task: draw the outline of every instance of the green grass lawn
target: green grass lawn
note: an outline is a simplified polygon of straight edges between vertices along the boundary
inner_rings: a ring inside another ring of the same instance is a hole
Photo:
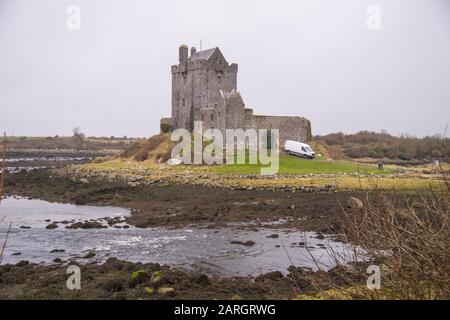
[[[280,156],[279,171],[280,174],[306,174],[311,173],[318,174],[355,173],[359,172],[363,174],[386,174],[393,173],[393,170],[386,168],[383,170],[378,170],[377,165],[360,164],[358,167],[358,163],[346,161],[336,161],[328,162],[324,160],[314,159],[316,160],[309,160],[298,157],[281,154]],[[261,165],[259,164],[234,164],[230,165],[222,165],[215,168],[217,173],[232,174],[259,174]]]

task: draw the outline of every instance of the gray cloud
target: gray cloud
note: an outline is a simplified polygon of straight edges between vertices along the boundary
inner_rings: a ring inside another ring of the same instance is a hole
[[[184,43],[198,46],[199,39],[203,39],[203,48],[219,46],[228,60],[239,64],[238,85],[246,103],[258,113],[269,114],[303,115],[311,119],[314,133],[321,134],[338,131],[378,130],[385,129],[394,134],[409,133],[420,136],[442,132],[446,123],[450,121],[450,3],[446,0],[358,0],[328,1],[324,0],[292,1],[221,0],[165,1],[74,0],[68,1],[46,0],[35,1],[17,0],[1,0],[0,8],[0,129],[20,135],[39,135],[70,134],[73,127],[79,126],[89,135],[113,135],[148,136],[159,131],[159,118],[170,115],[170,65],[177,63],[178,45]],[[382,10],[382,29],[376,31],[366,29],[366,9],[371,4],[377,4]],[[71,3],[81,7],[81,31],[69,31],[66,26],[66,9]]]

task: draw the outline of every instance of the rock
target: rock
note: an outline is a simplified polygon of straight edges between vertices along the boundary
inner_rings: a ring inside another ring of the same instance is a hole
[[[346,203],[347,207],[355,209],[359,209],[363,208],[363,202],[359,199],[355,197],[349,197]]]
[[[15,252],[17,253],[13,253],[12,256],[17,256],[22,254],[19,252]]]
[[[93,252],[88,252],[88,253],[80,258],[85,259],[89,259],[95,256],[96,254]]]
[[[162,278],[162,274],[161,271],[157,271],[153,272],[153,273],[150,278],[150,282],[154,284],[158,283],[160,282]]]
[[[29,226],[20,226],[20,229],[31,229],[31,227]]]
[[[234,244],[235,244],[247,246],[251,246],[255,245],[255,242],[250,240],[246,241],[232,241],[229,243]]]
[[[169,159],[167,162],[167,164],[173,166],[179,165],[183,162],[179,159],[177,159],[171,158],[173,159]]]
[[[204,275],[206,274],[202,274],[200,275],[194,279],[194,282],[200,285],[208,285],[210,284],[208,276]]]
[[[61,253],[66,251],[63,249],[54,249],[49,252],[51,253]]]
[[[279,235],[277,234],[274,234],[267,236],[267,238],[279,238]]]
[[[123,279],[121,279],[111,278],[104,283],[102,287],[107,291],[112,293],[116,293],[124,290],[124,283]]]
[[[56,258],[52,260],[54,261],[52,262],[59,263],[63,263],[63,262],[60,258]]]
[[[295,205],[292,204],[290,207],[290,209],[295,210]]]
[[[81,178],[79,181],[84,184],[88,184],[89,182],[89,180],[85,178]]]
[[[283,275],[280,271],[276,271],[274,272],[270,272],[266,274],[260,275],[255,278],[255,282],[264,282],[270,280],[279,280],[283,279]]]
[[[166,295],[172,297],[175,295],[175,290],[174,288],[166,287],[163,287],[159,288],[157,292],[160,294]]]
[[[150,276],[146,270],[140,269],[142,270],[138,270],[131,273],[131,279],[130,286],[133,287],[141,283],[145,283],[149,282]]]
[[[96,221],[86,221],[82,222],[77,222],[70,225],[66,226],[67,229],[79,229],[77,228],[86,229],[98,229],[107,228],[107,227]]]
[[[319,239],[320,239],[320,240],[325,238],[323,234],[322,233],[318,233],[316,237],[314,238]]]
[[[16,265],[16,266],[20,267],[24,266],[29,265],[29,261],[23,260],[21,261],[19,261]]]
[[[48,225],[44,228],[49,229],[53,229],[58,228],[58,225],[54,223],[52,223]]]
[[[154,289],[149,287],[145,287],[144,290],[147,294],[154,294]]]

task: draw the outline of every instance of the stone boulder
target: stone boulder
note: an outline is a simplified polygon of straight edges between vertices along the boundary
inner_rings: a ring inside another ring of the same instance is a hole
[[[356,209],[360,209],[364,206],[362,201],[359,199],[355,197],[349,197],[347,200],[346,204],[348,208]]]

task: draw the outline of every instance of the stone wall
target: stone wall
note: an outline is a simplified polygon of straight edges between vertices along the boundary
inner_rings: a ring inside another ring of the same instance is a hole
[[[241,96],[238,92],[234,91],[228,94],[225,94],[224,98],[225,102],[226,124],[225,129],[231,129],[240,128],[247,129],[251,128],[256,130],[261,129],[265,129],[269,130],[278,128],[280,136],[280,146],[287,140],[305,141],[310,140],[309,132],[308,132],[310,124],[308,120],[302,117],[288,116],[277,116],[255,115],[253,113],[253,109],[245,108],[245,104]]]
[[[160,129],[161,133],[165,133],[169,132],[173,130],[173,127],[172,118],[162,118],[160,121]]]
[[[253,115],[249,121],[248,124],[249,127],[257,129],[265,129],[269,130],[274,129],[279,129],[280,148],[284,144],[286,140],[292,140],[304,142],[309,140],[308,134],[308,130],[309,120],[302,117],[288,116],[273,116],[257,115]]]

